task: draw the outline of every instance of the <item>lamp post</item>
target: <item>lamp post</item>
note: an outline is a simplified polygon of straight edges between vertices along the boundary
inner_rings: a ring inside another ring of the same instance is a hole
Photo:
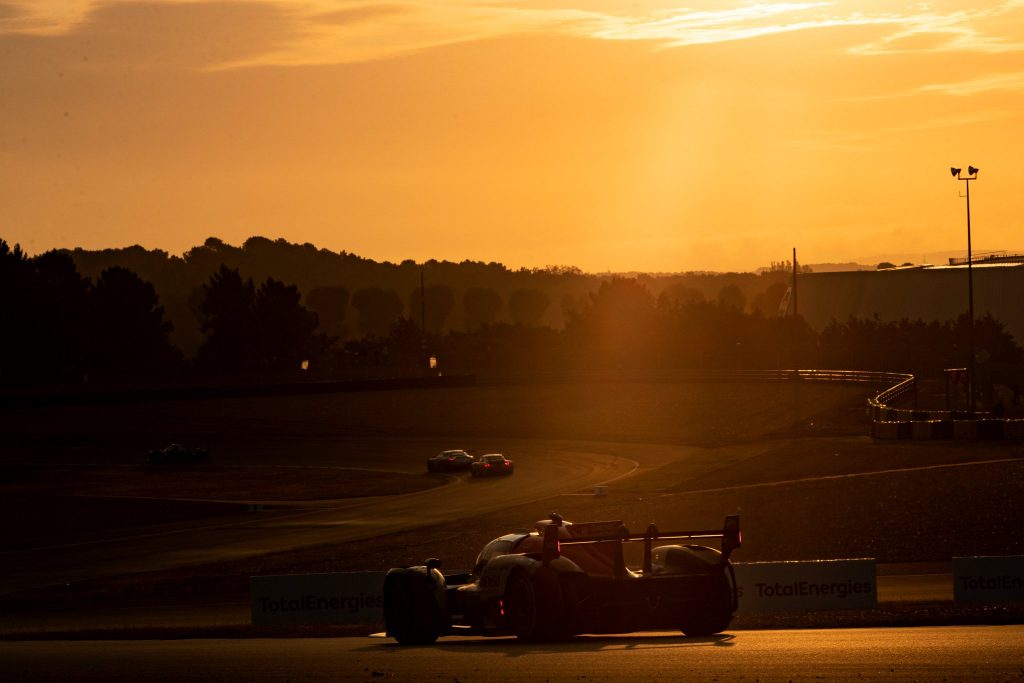
[[[974,413],[976,409],[975,394],[975,350],[974,327],[973,285],[970,207],[970,181],[976,180],[979,169],[972,166],[968,166],[966,178],[961,174],[962,168],[950,167],[951,175],[958,180],[965,182],[966,188],[967,234],[968,295],[969,335],[968,382],[969,398],[968,402],[970,413]]]

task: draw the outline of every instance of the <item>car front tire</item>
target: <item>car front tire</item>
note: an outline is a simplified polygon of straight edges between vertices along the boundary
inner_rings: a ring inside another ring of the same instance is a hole
[[[384,595],[384,613],[387,632],[401,645],[427,645],[435,642],[441,634],[443,617],[442,611],[436,597],[437,587],[436,583],[439,579],[429,570],[424,574],[423,568],[411,568],[391,571],[385,578]]]

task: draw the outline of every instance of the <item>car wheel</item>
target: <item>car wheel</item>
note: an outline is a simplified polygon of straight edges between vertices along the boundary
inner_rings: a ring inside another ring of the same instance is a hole
[[[531,580],[524,574],[518,571],[509,581],[506,591],[507,612],[511,627],[517,638],[527,641],[539,640],[539,621],[538,606],[535,592]]]
[[[426,645],[435,642],[440,635],[442,616],[441,609],[435,596],[436,586],[430,573],[424,574],[413,569],[394,571],[386,577],[384,589],[384,610],[386,631],[401,645]]]
[[[712,588],[704,598],[693,608],[691,612],[685,615],[681,625],[682,632],[689,637],[703,637],[713,635],[726,630],[733,618],[736,607],[734,600],[734,588],[735,584],[734,573],[731,564],[726,564],[718,574],[712,577]]]
[[[520,571],[515,573],[509,580],[505,595],[506,609],[511,627],[518,639],[529,642],[560,640],[572,637],[570,622],[565,612],[558,574],[542,567],[533,578]]]

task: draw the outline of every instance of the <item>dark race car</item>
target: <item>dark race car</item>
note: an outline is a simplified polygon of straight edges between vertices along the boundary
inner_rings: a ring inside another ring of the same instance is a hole
[[[514,463],[501,454],[492,454],[482,455],[471,467],[471,475],[475,477],[496,476],[505,476],[512,475],[514,471]]]
[[[163,448],[150,450],[147,460],[148,464],[197,464],[209,462],[210,458],[209,450],[205,447],[199,447],[176,443],[173,443]]]
[[[427,468],[429,472],[440,472],[461,470],[465,470],[469,469],[475,461],[475,457],[462,450],[447,450],[427,459]]]
[[[427,644],[444,635],[516,636],[527,641],[557,640],[583,633],[619,633],[659,629],[679,629],[688,636],[707,636],[727,629],[739,604],[730,554],[742,545],[738,516],[727,516],[722,530],[660,532],[652,523],[643,534],[631,534],[619,521],[572,524],[555,514],[537,524],[536,531],[509,534],[489,542],[480,553],[472,572],[445,576],[439,570],[441,561],[429,558],[424,566],[391,569],[385,577],[383,606],[387,634],[402,644]],[[624,543],[643,542],[643,566],[632,569],[624,564]],[[720,539],[720,550],[690,543],[702,539]],[[686,543],[657,545],[664,540]]]

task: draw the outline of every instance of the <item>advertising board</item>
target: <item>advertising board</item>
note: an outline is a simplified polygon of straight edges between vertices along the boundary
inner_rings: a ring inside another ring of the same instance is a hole
[[[352,572],[299,575],[258,576],[250,578],[252,624],[259,625],[365,624],[372,625],[383,623],[383,588],[385,572]]]
[[[953,558],[952,564],[955,602],[1024,602],[1024,556],[1006,556],[1004,557],[965,557]]]
[[[871,609],[877,606],[876,564],[874,559],[837,560],[785,562],[737,563],[735,568],[739,598],[739,612],[806,611],[846,609]]]

